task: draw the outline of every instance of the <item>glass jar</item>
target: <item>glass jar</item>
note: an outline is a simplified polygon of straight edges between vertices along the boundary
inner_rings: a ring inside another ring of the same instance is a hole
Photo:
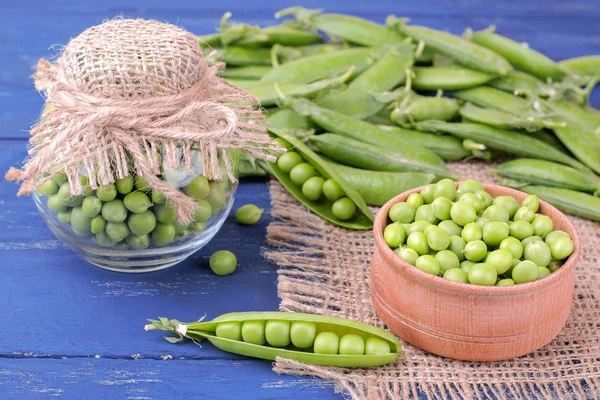
[[[218,231],[231,211],[236,184],[226,179],[210,182],[204,177],[199,153],[195,152],[192,172],[184,168],[170,168],[163,164],[160,178],[194,198],[198,205],[194,222],[186,226],[176,219],[175,210],[161,194],[150,190],[144,179],[132,175],[112,185],[94,190],[87,187],[83,196],[71,196],[69,185],[64,175],[59,175],[42,186],[33,196],[41,216],[57,238],[89,262],[99,267],[118,272],[146,272],[164,269],[182,261],[207,244]],[[80,170],[82,183],[87,184],[86,171]]]

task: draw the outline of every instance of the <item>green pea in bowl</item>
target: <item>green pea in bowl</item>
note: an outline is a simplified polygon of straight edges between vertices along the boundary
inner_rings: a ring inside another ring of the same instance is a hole
[[[145,180],[132,172],[130,176],[119,180],[114,184],[96,189],[86,188],[84,196],[72,196],[65,176],[60,174],[45,183],[34,195],[34,201],[43,219],[58,239],[90,263],[105,269],[121,272],[150,272],[170,267],[182,261],[207,244],[222,226],[233,205],[233,198],[237,185],[229,180],[210,181],[203,176],[200,155],[196,153],[192,172],[182,166],[176,169],[164,165],[161,169],[161,179],[195,199],[198,205],[194,221],[188,225],[179,222],[172,206],[161,194],[151,190]],[[87,184],[86,170],[81,170],[82,184]]]

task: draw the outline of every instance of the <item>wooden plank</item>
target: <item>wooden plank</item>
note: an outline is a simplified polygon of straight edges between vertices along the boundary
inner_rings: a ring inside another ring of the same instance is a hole
[[[308,399],[339,399],[340,395],[334,394],[332,383],[317,378],[305,377],[300,378],[272,373],[270,362],[264,361],[252,362],[244,360],[237,361],[223,360],[179,360],[166,357],[158,360],[138,359],[123,360],[122,359],[88,358],[49,359],[19,358],[0,359],[0,397],[9,400],[30,400],[59,398],[72,399],[128,399],[132,400],[171,399],[226,399],[233,398],[249,400],[258,399],[295,399],[301,396]]]

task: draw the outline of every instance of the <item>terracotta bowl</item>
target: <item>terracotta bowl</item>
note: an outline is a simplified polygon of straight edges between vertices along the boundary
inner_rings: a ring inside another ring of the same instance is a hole
[[[398,195],[383,206],[376,217],[374,227],[376,249],[371,266],[370,279],[372,298],[377,313],[391,330],[404,340],[419,348],[438,355],[461,360],[480,361],[489,361],[510,359],[530,353],[550,342],[564,326],[570,311],[574,289],[574,269],[580,258],[580,240],[574,227],[562,212],[541,200],[539,212],[553,218],[554,228],[569,232],[574,242],[574,251],[560,269],[541,280],[512,286],[490,287],[459,283],[428,274],[401,260],[383,240],[383,231],[388,222],[388,212],[392,205],[406,199],[411,193],[418,192],[418,188]],[[507,195],[515,197],[520,203],[528,194],[516,190],[495,185],[483,185],[492,196]]]

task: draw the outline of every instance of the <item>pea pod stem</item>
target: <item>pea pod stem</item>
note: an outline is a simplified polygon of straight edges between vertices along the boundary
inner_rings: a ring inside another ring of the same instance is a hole
[[[500,129],[476,123],[451,123],[439,121],[426,121],[415,124],[415,129],[429,132],[442,132],[451,134],[464,139],[470,139],[496,149],[523,156],[544,159],[561,163],[571,166],[578,169],[584,169],[583,165],[550,145],[532,137],[522,134],[517,131]]]
[[[451,57],[464,66],[486,73],[503,76],[507,74],[513,68],[505,58],[486,48],[453,35],[421,26],[410,26],[406,25],[407,19],[399,19],[394,16],[389,16],[386,24],[401,33],[418,41],[423,41],[429,47],[443,55]]]

